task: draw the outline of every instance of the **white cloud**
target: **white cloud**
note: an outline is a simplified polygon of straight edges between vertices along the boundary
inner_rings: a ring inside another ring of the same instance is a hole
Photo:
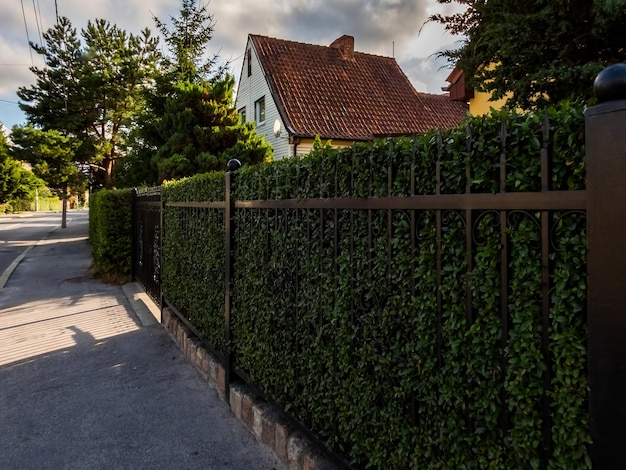
[[[355,47],[358,51],[389,56],[394,55],[405,72],[418,90],[436,93],[445,85],[446,70],[439,70],[442,64],[432,54],[453,42],[440,26],[429,24],[418,34],[428,16],[437,11],[451,11],[449,6],[438,4],[433,0],[211,0],[206,2],[208,12],[213,15],[215,24],[214,37],[209,44],[208,57],[219,52],[221,61],[231,61],[231,72],[238,76],[248,34],[252,33],[317,44],[328,44],[345,33],[355,37]],[[25,18],[31,41],[39,43],[39,33],[55,24],[54,1],[37,0],[40,17],[36,17],[32,2],[24,2],[24,16],[20,0],[4,0],[3,13],[0,19],[0,99],[16,101],[15,91],[18,87],[31,84],[35,79],[27,69],[31,62],[24,24]],[[104,18],[130,33],[137,33],[148,26],[156,35],[153,14],[168,24],[170,15],[176,17],[181,6],[181,0],[57,0],[59,15],[68,17],[75,28],[80,29],[86,26],[88,20]],[[10,125],[24,120],[20,114],[10,123],[8,108],[18,108],[0,101],[0,121],[4,120]],[[33,52],[35,62],[39,60]]]

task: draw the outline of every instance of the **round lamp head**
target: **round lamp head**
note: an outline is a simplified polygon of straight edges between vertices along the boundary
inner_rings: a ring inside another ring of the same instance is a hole
[[[237,159],[232,159],[227,162],[227,167],[228,171],[233,172],[237,170],[242,166],[241,162]]]

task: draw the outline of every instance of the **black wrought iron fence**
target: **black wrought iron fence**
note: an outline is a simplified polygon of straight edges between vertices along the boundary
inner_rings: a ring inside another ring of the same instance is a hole
[[[132,271],[133,278],[140,282],[144,287],[146,291],[157,304],[161,307],[162,243],[162,231],[163,227],[162,218],[161,187],[135,189],[133,197],[133,242]]]
[[[430,288],[434,310],[434,373],[441,369],[452,347],[445,338],[455,328],[446,315],[450,295],[461,293],[465,319],[462,327],[469,330],[480,319],[476,314],[481,281],[497,286],[500,352],[492,358],[498,363],[488,365],[502,377],[494,401],[508,402],[503,383],[518,380],[523,388],[525,369],[511,369],[511,333],[524,334],[524,321],[539,322],[529,328],[541,332],[537,342],[537,354],[543,364],[541,380],[544,390],[550,390],[558,380],[553,347],[559,336],[558,298],[553,297],[558,283],[567,281],[568,273],[555,272],[573,234],[589,230],[589,264],[595,271],[589,283],[589,338],[580,340],[589,344],[590,409],[595,463],[626,462],[626,455],[617,443],[625,434],[619,421],[619,393],[626,392],[623,360],[615,357],[616,352],[624,352],[625,315],[620,311],[626,303],[626,290],[614,281],[626,277],[625,250],[612,250],[626,215],[622,202],[626,197],[620,174],[606,168],[624,167],[620,150],[614,147],[626,121],[626,104],[601,105],[589,114],[587,128],[598,135],[588,136],[588,158],[594,158],[587,190],[551,190],[547,139],[541,144],[540,190],[529,192],[506,192],[507,156],[502,152],[499,168],[500,190],[494,193],[475,193],[468,174],[465,194],[443,194],[440,163],[436,163],[435,194],[416,195],[414,168],[408,196],[392,196],[392,167],[388,167],[389,187],[386,197],[339,197],[337,187],[323,198],[297,198],[266,200],[237,200],[232,197],[233,172],[226,173],[224,201],[162,203],[159,188],[137,191],[135,201],[133,273],[154,299],[161,303],[162,248],[163,212],[186,211],[180,226],[171,228],[192,235],[194,212],[209,211],[223,236],[223,252],[213,269],[211,281],[222,288],[224,302],[213,299],[217,313],[210,324],[194,325],[196,332],[210,331],[216,339],[208,342],[225,358],[227,385],[234,376],[249,380],[249,370],[239,361],[244,355],[232,330],[233,315],[254,315],[255,304],[244,314],[234,286],[243,284],[235,269],[247,255],[258,262],[251,269],[271,271],[278,299],[271,305],[280,321],[272,326],[283,340],[277,345],[278,357],[289,362],[293,388],[285,394],[299,394],[309,385],[297,381],[308,374],[310,365],[298,363],[298,351],[315,341],[315,321],[322,325],[327,306],[315,292],[346,289],[339,300],[347,309],[346,322],[356,329],[367,307],[383,310],[394,289],[407,288],[406,299],[415,299]],[[551,393],[540,392],[542,458],[545,465],[553,443],[554,411]],[[525,272],[515,272],[511,258],[535,255],[539,278],[528,278]],[[511,307],[524,296],[538,313],[534,319],[511,318]],[[371,279],[373,270],[382,275],[383,287],[372,295],[359,291],[359,278]],[[434,274],[426,287],[418,285],[422,267],[413,260],[427,251]],[[492,271],[485,274],[475,268],[487,245],[497,250]],[[267,242],[264,250],[246,253],[246,239],[252,226]],[[295,397],[295,410],[307,425],[316,425],[315,413]],[[452,246],[462,271],[445,272],[447,252],[442,245]],[[501,429],[507,429],[514,414],[525,412],[511,403],[500,415]],[[291,240],[290,251],[276,254],[270,243],[273,236]],[[419,400],[411,396],[406,404],[416,425],[420,423]],[[325,276],[304,276],[306,265],[315,264]],[[360,350],[384,351],[385,345],[373,342]],[[399,251],[408,256],[401,269],[394,265]],[[355,264],[359,250],[367,254],[365,264]],[[184,305],[173,305],[189,323]],[[479,434],[479,425],[468,419],[467,425]],[[466,343],[476,340],[469,333],[463,336]],[[191,259],[187,275],[195,276]],[[405,331],[407,341],[420,341]],[[576,287],[586,290],[585,278]],[[612,221],[607,231],[603,228],[606,220]],[[289,331],[289,342],[280,334]],[[324,339],[333,348],[330,335]]]
[[[399,310],[398,301],[416,310],[416,297],[435,304],[433,322],[435,366],[431,373],[448,375],[449,382],[458,381],[458,397],[468,394],[467,384],[478,383],[484,371],[465,371],[454,377],[447,366],[455,354],[478,352],[472,347],[450,346],[460,336],[468,342],[489,341],[494,338],[474,338],[470,332],[484,307],[477,295],[483,282],[486,290],[498,289],[493,298],[499,302],[500,322],[495,334],[501,344],[483,366],[499,377],[494,386],[499,391],[493,402],[506,403],[510,398],[503,385],[517,374],[524,375],[523,367],[538,366],[534,362],[515,369],[506,350],[515,346],[508,332],[520,330],[519,316],[512,325],[511,303],[530,302],[534,313],[529,330],[542,332],[536,343],[543,371],[543,391],[536,389],[530,400],[542,402],[538,411],[542,425],[543,454],[547,462],[552,444],[552,423],[551,394],[555,366],[551,354],[555,324],[551,292],[554,288],[553,266],[564,246],[558,230],[565,223],[585,230],[586,191],[548,191],[547,152],[542,152],[542,191],[529,193],[472,194],[470,184],[466,194],[440,194],[440,171],[437,167],[436,194],[403,197],[347,198],[331,194],[330,198],[232,201],[238,225],[231,227],[227,218],[226,233],[233,233],[236,260],[249,260],[243,279],[240,272],[227,275],[227,285],[237,279],[240,289],[255,276],[256,270],[264,270],[256,276],[265,281],[274,298],[257,303],[236,289],[232,295],[237,305],[232,315],[227,311],[227,332],[233,320],[253,329],[261,311],[268,309],[276,312],[275,321],[267,326],[275,337],[273,361],[281,363],[288,372],[271,394],[292,405],[292,409],[310,427],[320,426],[314,411],[299,399],[311,378],[311,364],[298,361],[302,347],[317,345],[326,349],[317,359],[319,377],[350,370],[328,351],[345,351],[341,343],[349,337],[356,355],[350,359],[366,383],[393,381],[399,365],[389,364],[388,371],[360,369],[357,364],[377,361],[366,358],[366,350],[380,355],[389,350],[390,332],[401,335],[400,343],[416,344],[427,340],[416,337],[407,323],[401,323],[400,330],[379,328],[387,309]],[[230,363],[235,374],[246,379],[248,371],[240,364],[259,356],[249,349],[239,347],[235,333]],[[512,250],[535,257],[539,278],[511,271]],[[420,396],[409,394],[405,404],[416,424],[420,422]],[[488,244],[497,252],[493,267],[485,274],[484,264],[477,269],[477,258],[494,255],[482,249]],[[503,430],[520,413],[503,406],[500,417]],[[342,400],[338,379],[327,385],[329,401]],[[352,337],[350,331],[377,331],[380,336],[371,346],[372,336]],[[450,307],[464,309],[465,319],[460,323],[450,318]],[[537,282],[524,293],[509,287],[513,277],[517,284]],[[324,427],[330,435],[338,427],[331,417]],[[331,318],[337,304],[341,304],[345,317]],[[259,236],[268,239],[261,250],[251,240]],[[415,259],[428,260],[431,266],[418,265]],[[522,230],[527,241],[513,240]],[[480,429],[482,424],[469,421],[469,428]],[[445,271],[452,266],[463,266],[459,272]],[[459,295],[466,299],[460,304],[450,298]],[[323,329],[327,336],[321,344],[318,339]],[[274,249],[273,242],[280,239],[281,250]],[[501,167],[504,182],[506,164]],[[262,233],[251,233],[252,226]],[[523,378],[518,386],[526,386]],[[343,331],[341,325],[351,325]]]

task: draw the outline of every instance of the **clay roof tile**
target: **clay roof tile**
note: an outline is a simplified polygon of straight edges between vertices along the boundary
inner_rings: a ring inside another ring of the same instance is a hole
[[[354,39],[350,36],[343,36],[328,47],[278,39],[259,35],[250,35],[273,94],[284,114],[283,119],[296,136],[309,137],[317,135],[325,139],[370,140],[377,136],[405,135],[424,132],[436,127],[447,128],[457,126],[466,115],[468,107],[463,103],[452,101],[445,95],[434,95],[416,92],[408,79],[393,58],[374,55],[354,51]]]

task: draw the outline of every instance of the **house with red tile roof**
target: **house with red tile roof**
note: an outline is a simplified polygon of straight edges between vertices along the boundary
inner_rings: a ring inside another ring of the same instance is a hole
[[[257,129],[273,147],[275,158],[309,153],[316,135],[323,140],[331,140],[333,146],[346,146],[358,141],[368,141],[381,137],[408,135],[425,132],[433,128],[447,128],[457,126],[467,115],[466,103],[451,100],[447,94],[437,95],[417,92],[393,58],[354,51],[354,37],[344,35],[328,46],[315,45],[250,34],[248,38],[236,98],[236,106],[243,120],[256,122]]]

